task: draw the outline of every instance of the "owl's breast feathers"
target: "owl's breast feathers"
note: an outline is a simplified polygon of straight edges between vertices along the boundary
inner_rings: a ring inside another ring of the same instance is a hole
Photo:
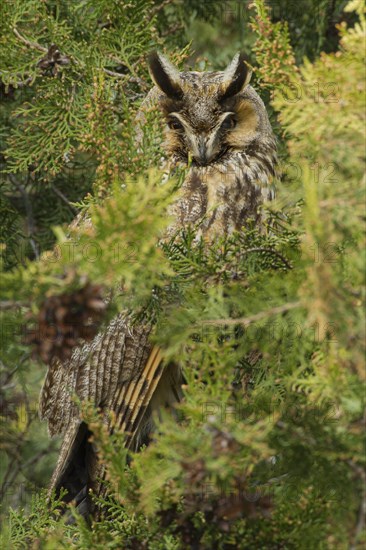
[[[180,196],[170,209],[174,222],[168,230],[169,235],[183,228],[200,222],[201,233],[209,240],[231,233],[235,230],[241,230],[249,218],[260,224],[261,219],[260,207],[264,202],[274,199],[275,190],[273,181],[276,175],[276,145],[274,137],[269,135],[267,140],[259,144],[253,143],[243,151],[232,153],[221,160],[206,166],[192,165],[182,186]]]

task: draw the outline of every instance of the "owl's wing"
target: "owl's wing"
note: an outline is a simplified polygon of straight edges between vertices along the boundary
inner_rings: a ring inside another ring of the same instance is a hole
[[[127,314],[121,314],[113,319],[105,331],[98,334],[93,341],[75,349],[70,360],[64,363],[56,359],[49,368],[41,393],[39,408],[41,418],[48,421],[49,435],[53,436],[64,432],[74,418],[79,416],[79,410],[75,396],[81,400],[92,402],[96,406],[110,411],[117,397],[121,385],[137,376],[150,352],[151,346],[148,339],[151,331],[151,326],[145,325],[131,326],[131,320]]]
[[[149,409],[164,372],[161,351],[150,343],[151,325],[131,325],[129,316],[121,314],[112,321],[104,333],[99,334],[91,343],[75,349],[69,362],[65,364],[55,361],[49,369],[41,394],[40,405],[41,418],[47,419],[50,435],[64,434],[57,464],[52,477],[50,489],[64,487],[68,490],[70,496],[67,500],[74,498],[95,476],[91,470],[93,447],[89,441],[90,431],[80,417],[80,412],[75,397],[82,401],[87,400],[106,413],[110,411],[114,412],[114,423],[112,428],[105,414],[105,420],[111,430],[116,428],[126,433],[126,444],[135,448],[139,446],[147,434],[143,433],[150,427]],[[180,393],[179,377],[167,374],[168,385],[174,384],[169,392],[177,397]],[[172,401],[167,390],[166,392],[168,403]]]

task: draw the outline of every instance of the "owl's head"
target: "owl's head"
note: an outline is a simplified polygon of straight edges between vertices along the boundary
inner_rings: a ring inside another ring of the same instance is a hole
[[[186,162],[190,156],[194,164],[203,166],[222,160],[234,151],[242,151],[262,135],[271,131],[265,108],[260,98],[249,84],[251,73],[241,54],[236,54],[232,61],[223,72],[181,72],[166,58],[159,53],[154,52],[149,57],[149,67],[151,76],[159,91],[159,103],[166,120],[166,145],[169,153]]]

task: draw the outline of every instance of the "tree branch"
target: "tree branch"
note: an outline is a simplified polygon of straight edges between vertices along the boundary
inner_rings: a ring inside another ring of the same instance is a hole
[[[121,74],[117,72],[109,70],[110,69],[103,68],[104,72],[110,76],[116,77],[119,78],[126,79],[127,74]]]
[[[16,178],[13,174],[9,174],[9,178],[12,183],[17,187],[23,198],[26,211],[27,219],[27,224],[29,240],[36,258],[38,260],[40,255],[38,247],[34,239],[33,238],[35,225],[32,206],[27,193],[24,187]]]
[[[212,320],[206,320],[200,321],[200,324],[209,325],[239,325],[248,326],[253,323],[274,315],[285,313],[291,310],[302,306],[300,301],[295,301],[297,302],[293,302],[272,308],[268,310],[243,318],[232,319],[232,318]]]
[[[271,248],[267,247],[253,247],[242,252],[242,256],[252,252],[267,252],[272,254],[278,257],[285,264],[288,269],[292,269],[291,265],[283,255],[277,251]]]
[[[161,33],[161,37],[164,38],[168,36],[177,32],[178,30],[183,29],[183,25],[180,23],[178,23],[170,27],[166,30],[162,32]]]
[[[132,76],[128,74],[121,74],[117,72],[104,68],[103,69],[103,70],[107,75],[118,78],[122,79],[129,82],[134,82],[138,84],[144,89],[147,87],[145,82],[140,78],[136,76]]]
[[[10,86],[14,88],[22,88],[30,84],[34,81],[34,78],[32,76],[28,76],[25,81],[19,81],[12,83],[12,82],[7,85]],[[0,71],[0,75],[5,74]]]
[[[78,210],[74,207],[63,193],[54,185],[52,185],[52,188],[56,195],[66,204],[75,215],[78,213]]]
[[[174,0],[164,0],[158,5],[156,5],[153,9],[152,7],[151,14],[152,16],[156,15],[159,11],[163,10],[166,6],[174,2],[172,1]]]
[[[36,49],[41,52],[46,53],[48,52],[48,48],[44,47],[39,44],[35,42],[32,42],[27,39],[20,34],[18,30],[14,26],[13,31],[14,33],[20,41],[22,41],[24,44],[33,49]]]
[[[3,300],[5,301],[0,301],[0,311],[2,311],[23,307],[29,306],[29,303],[25,302],[9,300]]]

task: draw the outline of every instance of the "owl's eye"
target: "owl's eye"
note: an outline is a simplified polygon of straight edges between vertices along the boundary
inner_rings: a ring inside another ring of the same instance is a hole
[[[235,128],[236,124],[236,120],[234,116],[235,115],[230,115],[225,118],[226,119],[222,122],[221,127],[222,129],[227,130]]]
[[[169,128],[174,130],[181,131],[183,130],[183,125],[175,118],[170,118],[172,119],[168,120],[168,126]]]

